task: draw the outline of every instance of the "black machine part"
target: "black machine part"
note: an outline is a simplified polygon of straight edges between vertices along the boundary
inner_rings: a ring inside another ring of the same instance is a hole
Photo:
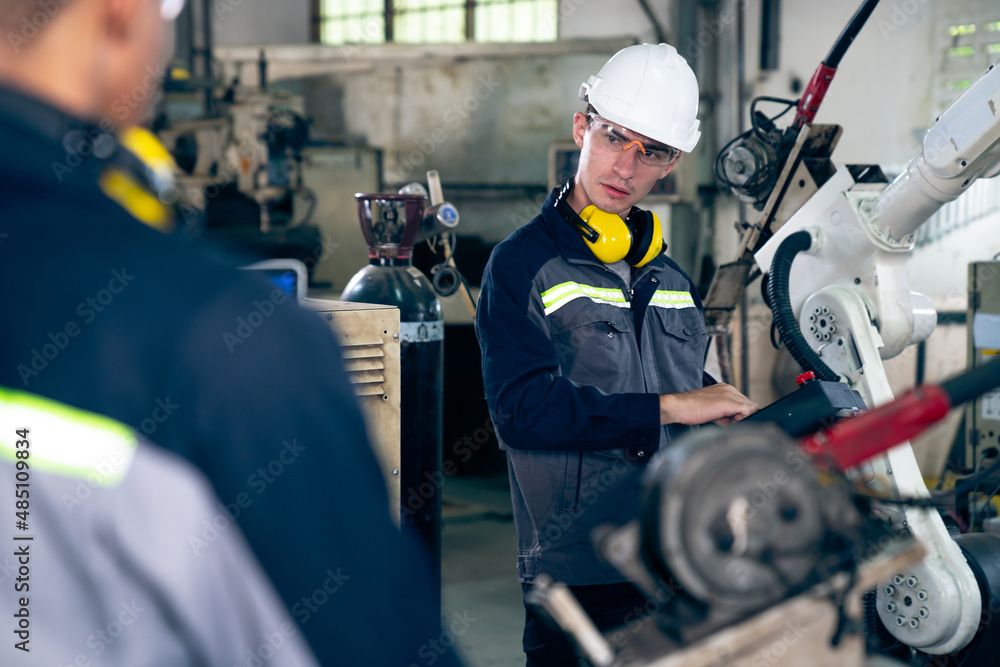
[[[1000,621],[995,617],[1000,611],[1000,535],[988,533],[972,533],[956,536],[955,541],[960,547],[975,575],[982,594],[982,619],[979,631],[973,641],[955,657],[956,663],[970,667],[996,665],[1000,654]]]
[[[813,379],[809,379],[802,383],[799,389],[756,412],[745,420],[751,422],[774,423],[790,436],[796,438],[813,433],[831,424],[835,419],[862,411],[866,407],[860,394],[844,383]]]
[[[750,108],[751,128],[727,143],[716,157],[715,170],[717,180],[742,200],[750,203],[759,210],[763,209],[775,186],[780,172],[791,151],[796,136],[804,123],[811,123],[816,114],[842,58],[878,4],[878,0],[864,0],[840,35],[828,54],[817,70],[799,101],[763,96],[754,99]],[[755,108],[759,102],[771,102],[786,105],[785,110],[772,117],[767,116]],[[794,122],[781,131],[773,122],[795,107],[798,109]]]
[[[768,300],[772,311],[774,323],[787,349],[804,370],[813,371],[818,379],[829,381],[839,381],[839,375],[827,366],[806,341],[801,332],[790,302],[789,283],[792,264],[797,254],[809,249],[812,244],[812,238],[808,231],[802,230],[791,234],[781,242],[773,257],[768,280]]]
[[[764,96],[756,98],[751,105],[751,128],[727,143],[715,158],[715,171],[717,179],[740,199],[751,204],[759,210],[763,208],[775,186],[779,173],[795,142],[796,132],[789,127],[779,131],[773,122],[795,107],[796,101]],[[759,102],[771,102],[785,105],[785,110],[770,118],[755,108]]]
[[[658,456],[645,472],[641,524],[641,558],[657,580],[677,582],[685,594],[706,607],[706,618],[728,622],[781,601],[819,580],[825,556],[824,545],[830,532],[843,533],[860,520],[844,485],[820,483],[814,468],[792,439],[772,424],[743,424],[729,429],[701,428]]]

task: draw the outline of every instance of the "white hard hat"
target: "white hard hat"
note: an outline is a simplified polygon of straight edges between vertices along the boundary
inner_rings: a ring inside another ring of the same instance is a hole
[[[673,46],[663,43],[630,46],[618,52],[601,68],[600,72],[581,85],[579,97],[592,105],[601,116],[630,130],[686,152],[692,151],[698,142],[700,134],[697,116],[699,93],[696,77],[686,61]]]

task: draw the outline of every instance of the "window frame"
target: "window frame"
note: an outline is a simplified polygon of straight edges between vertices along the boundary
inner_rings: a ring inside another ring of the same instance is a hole
[[[383,20],[383,40],[372,44],[445,44],[457,42],[397,42],[395,32],[395,18],[399,11],[395,8],[396,0],[383,0],[382,16]],[[481,5],[497,4],[495,0],[465,0],[461,3],[464,7],[464,43],[521,43],[519,42],[485,41],[477,41],[475,37],[476,31],[476,9]],[[311,4],[310,31],[310,38],[313,43],[336,46],[354,43],[346,42],[335,44],[323,42],[322,36],[325,17],[323,13],[323,0],[310,0]],[[527,40],[533,43],[558,42],[558,0],[555,0],[556,18],[556,33],[551,40]],[[519,0],[523,2],[542,2],[545,0]],[[450,6],[454,6],[460,3],[455,3]]]

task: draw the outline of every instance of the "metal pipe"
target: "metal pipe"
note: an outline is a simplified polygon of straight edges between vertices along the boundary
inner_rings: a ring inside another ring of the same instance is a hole
[[[744,111],[747,105],[745,83],[744,3],[737,2],[736,38],[737,44],[737,75],[738,97],[737,125],[740,136],[744,131]],[[740,328],[741,336],[740,379],[740,391],[745,395],[749,395],[750,379],[750,359],[748,346],[749,330],[749,323],[748,312],[749,302],[746,289],[742,289],[740,297]],[[747,217],[747,207],[745,202],[739,201],[740,223],[745,222]]]
[[[839,66],[840,61],[874,10],[879,0],[865,0],[844,29],[824,61],[823,64],[830,68],[835,69]]]
[[[213,78],[212,64],[213,58],[213,45],[214,41],[212,31],[212,21],[211,17],[212,5],[208,0],[201,0],[203,39],[203,51],[204,75],[207,81]],[[207,87],[204,93],[205,100],[204,102],[206,115],[212,115],[214,108],[213,91],[211,87]]]

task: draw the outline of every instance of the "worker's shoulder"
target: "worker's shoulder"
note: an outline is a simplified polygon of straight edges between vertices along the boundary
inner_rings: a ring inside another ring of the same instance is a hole
[[[687,289],[695,287],[695,283],[691,278],[680,266],[676,261],[671,258],[664,252],[654,260],[654,270],[664,289]]]
[[[268,296],[274,289],[266,280],[237,269],[253,260],[231,254],[183,231],[165,233],[142,223],[95,188],[70,188],[60,197],[57,188],[35,191],[2,208],[16,217],[10,234],[11,262],[0,270],[0,275],[34,271],[42,264],[58,267],[58,271],[40,276],[40,280],[25,284],[25,289],[39,296],[55,291],[64,297],[59,300],[69,304],[85,303],[98,287],[113,280],[116,307],[101,311],[101,320],[120,325],[142,313],[142,322],[153,322],[162,331],[179,329],[190,319],[227,304],[243,307],[253,304],[253,300]]]
[[[498,272],[521,275],[532,277],[549,261],[561,255],[561,251],[552,236],[543,217],[540,215],[531,221],[515,230],[494,248],[490,258],[488,272],[494,274]]]

